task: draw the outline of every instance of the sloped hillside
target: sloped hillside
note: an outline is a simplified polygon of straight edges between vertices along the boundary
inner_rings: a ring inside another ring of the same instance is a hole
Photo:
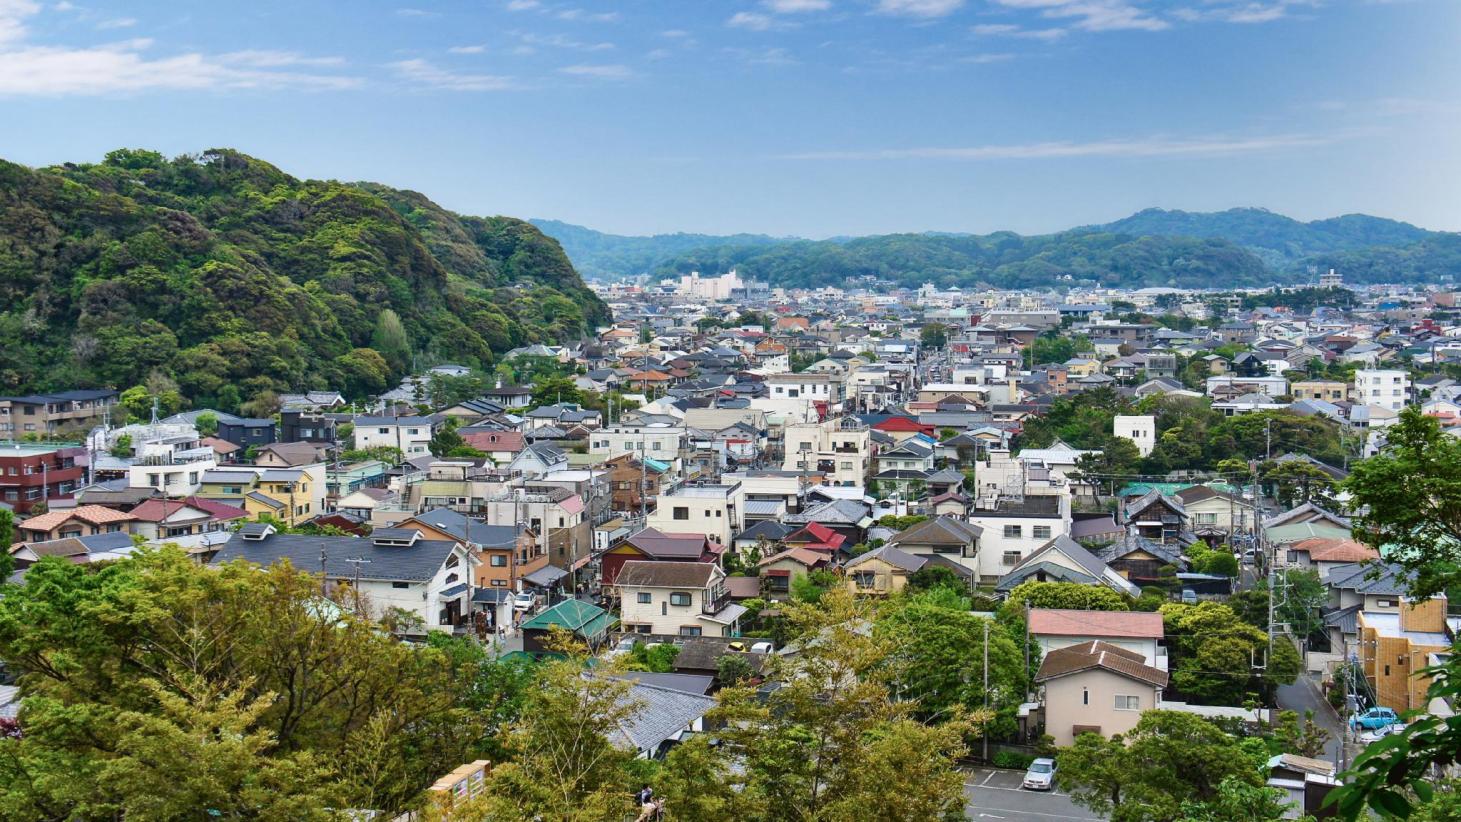
[[[34,169],[0,161],[0,393],[91,385],[128,387],[157,372],[173,377],[193,403],[229,407],[259,391],[338,387],[360,394],[383,388],[423,356],[485,365],[501,352],[529,342],[576,340],[608,317],[606,307],[586,289],[558,245],[523,220],[455,216],[418,194],[372,185],[295,179],[269,164],[235,151],[223,149],[168,160],[154,151],[113,151],[103,162]]]

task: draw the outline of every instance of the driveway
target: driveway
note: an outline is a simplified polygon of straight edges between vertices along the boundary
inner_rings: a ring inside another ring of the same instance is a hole
[[[965,792],[967,798],[966,815],[968,819],[995,822],[1053,822],[1057,820],[1099,820],[1104,819],[1074,804],[1067,795],[1058,791],[1040,792],[1023,790],[1020,786],[1023,776],[1023,771],[977,768],[966,771]]]

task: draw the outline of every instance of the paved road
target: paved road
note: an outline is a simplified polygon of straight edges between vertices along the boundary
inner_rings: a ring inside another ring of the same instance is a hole
[[[1308,675],[1302,674],[1293,685],[1279,686],[1277,693],[1278,706],[1282,709],[1295,711],[1302,717],[1305,711],[1313,711],[1315,723],[1326,729],[1330,736],[1325,748],[1325,758],[1331,762],[1335,762],[1344,733],[1343,725],[1331,708],[1322,700],[1318,687]]]
[[[1044,792],[1026,791],[1019,787],[1024,773],[1018,771],[987,769],[974,769],[966,773],[965,793],[968,798],[966,813],[968,819],[995,822],[1052,822],[1056,820],[1086,820],[1097,821],[1103,819],[1074,804],[1067,795],[1056,791]]]

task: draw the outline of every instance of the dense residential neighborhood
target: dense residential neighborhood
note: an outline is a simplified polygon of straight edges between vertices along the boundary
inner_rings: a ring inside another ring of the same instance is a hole
[[[1141,738],[1175,722],[1234,749],[1257,743],[1265,765],[1245,781],[1281,791],[1284,818],[1333,815],[1325,801],[1365,746],[1423,717],[1450,718],[1451,700],[1428,689],[1461,627],[1442,590],[1412,591],[1416,571],[1370,539],[1351,478],[1413,412],[1450,438],[1461,432],[1461,339],[1450,294],[1389,288],[1359,290],[1341,311],[1324,303],[1340,290],[1224,294],[1157,289],[1060,294],[859,288],[788,292],[730,276],[599,287],[616,320],[590,340],[512,350],[492,369],[438,363],[376,397],[324,386],[249,407],[161,413],[149,391],[89,390],[0,398],[0,504],[8,529],[10,589],[32,597],[32,578],[125,561],[157,563],[163,545],[196,568],[283,567],[318,578],[317,602],[380,626],[404,646],[464,641],[492,665],[533,665],[597,654],[606,686],[633,683],[610,699],[619,729],[610,746],[664,767],[679,744],[734,736],[715,694],[782,687],[828,631],[852,630],[908,664],[905,696],[924,700],[912,715],[937,727],[934,704],[968,711],[966,803],[975,814],[999,770],[1054,758],[1057,791],[995,806],[1034,819],[1057,800],[1100,814],[1119,811],[1082,763],[1098,745]],[[1216,801],[1208,788],[1187,787],[1190,800]]]

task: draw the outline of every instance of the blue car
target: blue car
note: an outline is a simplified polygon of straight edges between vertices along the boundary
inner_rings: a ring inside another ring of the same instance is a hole
[[[1399,722],[1398,716],[1394,710],[1386,707],[1373,707],[1362,713],[1352,716],[1350,720],[1351,728],[1357,730],[1376,730],[1388,727]]]

